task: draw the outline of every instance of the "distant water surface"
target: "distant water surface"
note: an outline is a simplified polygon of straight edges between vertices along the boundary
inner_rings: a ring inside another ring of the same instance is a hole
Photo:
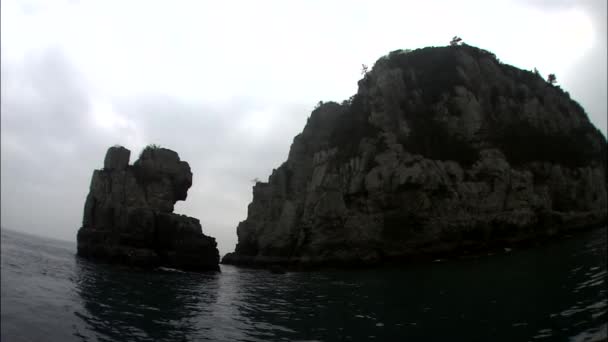
[[[75,257],[75,244],[25,235],[4,229],[1,233],[1,341],[8,341],[374,341],[606,341],[608,313],[607,270],[607,229],[603,228],[579,234],[569,239],[551,241],[540,247],[509,250],[485,257],[423,263],[396,268],[358,271],[324,271],[304,273],[271,274],[267,271],[222,266],[222,273],[197,274],[161,269],[153,272],[92,263]]]

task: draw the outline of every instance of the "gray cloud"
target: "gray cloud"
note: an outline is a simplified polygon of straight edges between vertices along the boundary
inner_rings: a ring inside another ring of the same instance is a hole
[[[278,107],[250,99],[237,99],[225,105],[210,105],[199,102],[186,101],[163,95],[145,95],[134,97],[110,99],[110,106],[116,115],[131,124],[114,127],[108,132],[97,126],[91,113],[92,107],[90,87],[59,49],[51,49],[40,55],[25,59],[21,64],[2,64],[2,224],[8,227],[73,240],[81,220],[82,209],[93,169],[101,167],[105,151],[109,146],[119,143],[132,150],[131,162],[134,162],[144,144],[153,143],[176,150],[182,159],[189,162],[194,174],[194,182],[186,202],[177,202],[176,211],[199,218],[207,234],[217,237],[222,253],[232,250],[236,241],[235,226],[245,218],[247,205],[251,198],[251,180],[255,178],[265,179],[286,158],[290,141],[302,128],[310,109],[307,105],[294,105]],[[130,145],[123,137],[133,134],[133,126],[142,134],[140,146]],[[261,135],[255,134],[261,127],[251,128],[247,124],[266,126],[271,131]],[[265,113],[257,117],[251,113]]]
[[[91,160],[83,151],[93,153],[101,147],[95,138],[95,132],[91,130],[84,115],[88,112],[89,105],[85,91],[86,84],[77,71],[73,69],[59,50],[54,49],[37,56],[28,57],[18,64],[2,64],[2,94],[1,109],[2,133],[1,137],[2,181],[2,224],[17,229],[25,227],[39,233],[62,232],[59,236],[64,237],[67,226],[77,223],[79,214],[71,208],[83,206],[84,190],[79,185],[88,183],[87,177],[78,170]],[[83,161],[77,159],[84,155]]]

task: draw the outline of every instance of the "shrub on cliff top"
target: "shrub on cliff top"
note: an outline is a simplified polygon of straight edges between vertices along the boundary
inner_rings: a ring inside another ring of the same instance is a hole
[[[454,36],[450,42],[450,46],[456,46],[462,44],[462,39],[460,37],[456,36]]]
[[[141,159],[145,152],[148,151],[153,151],[161,149],[161,146],[156,144],[149,144],[142,150],[139,156],[140,160]]]

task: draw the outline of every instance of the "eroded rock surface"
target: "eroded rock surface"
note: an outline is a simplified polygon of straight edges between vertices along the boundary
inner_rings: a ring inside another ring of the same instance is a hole
[[[373,68],[359,83],[358,94],[341,104],[327,102],[313,111],[302,133],[294,138],[287,161],[272,173],[267,182],[259,182],[253,188],[253,200],[248,208],[248,217],[237,226],[238,242],[235,251],[224,257],[223,262],[235,264],[367,264],[389,259],[408,259],[414,256],[456,252],[533,239],[539,241],[556,233],[606,223],[607,209],[606,139],[589,121],[583,109],[561,89],[546,82],[539,75],[500,63],[492,53],[469,46],[418,49],[408,53],[396,51],[378,60]]]
[[[199,220],[183,215],[173,214],[175,201],[186,199],[188,190],[192,184],[192,174],[187,162],[181,161],[177,153],[171,150],[162,148],[146,148],[134,165],[129,165],[130,150],[119,146],[109,148],[104,161],[104,169],[93,171],[90,190],[86,200],[83,218],[83,226],[77,234],[78,255],[89,258],[113,262],[147,267],[164,266],[197,271],[218,270],[219,255],[214,238],[204,235]]]

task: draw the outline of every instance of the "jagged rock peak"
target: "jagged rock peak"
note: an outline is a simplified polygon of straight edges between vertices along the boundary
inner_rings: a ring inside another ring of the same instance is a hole
[[[607,148],[606,139],[590,122],[582,107],[559,87],[547,82],[538,74],[501,63],[491,52],[464,45],[393,52],[381,58],[359,83],[358,93],[343,103],[324,103],[314,110],[302,132],[294,138],[287,161],[272,173],[268,183],[255,184],[247,218],[237,226],[238,243],[235,250],[223,259],[224,263],[245,264],[285,263],[290,264],[339,264],[368,263],[485,248],[506,243],[536,239],[561,232],[606,223],[606,168]]]
[[[188,190],[192,184],[192,173],[187,162],[181,161],[177,153],[171,150],[151,145],[143,150],[139,158],[133,165],[129,165],[130,151],[122,146],[115,146],[108,149],[104,162],[104,169],[94,171],[84,209],[83,224],[78,233],[78,255],[88,258],[141,266],[166,266],[198,271],[207,270],[219,270],[219,256],[215,239],[204,235],[198,219],[172,213],[177,200],[186,200]]]
[[[130,151],[122,146],[115,145],[117,146],[110,147],[107,152],[104,161],[104,169],[111,170],[122,170],[126,169],[129,163],[130,155]]]

